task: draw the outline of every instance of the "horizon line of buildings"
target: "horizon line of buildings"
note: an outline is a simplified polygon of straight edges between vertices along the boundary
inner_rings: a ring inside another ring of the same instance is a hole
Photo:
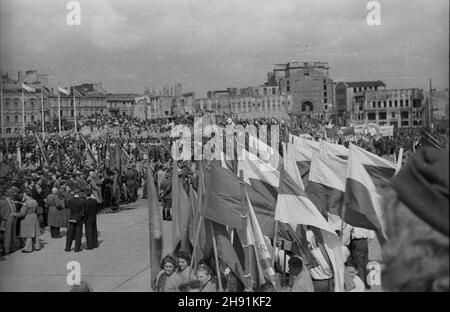
[[[75,120],[75,111],[78,117],[86,117],[99,113],[135,117],[140,120],[183,115],[193,115],[205,113],[226,114],[238,119],[270,118],[288,119],[294,116],[307,116],[318,119],[331,120],[336,124],[342,126],[352,123],[365,123],[372,122],[381,125],[392,125],[399,128],[408,127],[417,127],[435,121],[449,120],[449,89],[425,91],[419,88],[387,89],[385,83],[381,80],[350,82],[344,81],[334,82],[329,76],[329,67],[327,62],[300,62],[294,61],[283,64],[275,64],[273,71],[267,72],[267,81],[255,87],[229,88],[207,92],[207,96],[197,98],[195,92],[183,92],[182,83],[170,84],[158,92],[147,88],[143,94],[129,93],[109,93],[102,87],[102,83],[84,83],[70,87],[68,96],[48,86],[48,76],[33,70],[18,72],[17,80],[10,78],[8,74],[1,75],[1,133],[22,132],[24,122],[28,124],[38,121],[52,122],[58,119],[58,112],[60,106],[61,119],[70,122]],[[37,89],[34,93],[24,92],[24,107],[22,107],[22,83]]]

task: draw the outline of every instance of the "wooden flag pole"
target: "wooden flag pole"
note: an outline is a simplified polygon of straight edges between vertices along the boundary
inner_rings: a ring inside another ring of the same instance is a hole
[[[150,281],[150,285],[151,289],[153,289],[152,262],[151,264],[152,258],[152,229],[152,221],[151,200],[152,200],[151,195],[151,188],[150,184],[151,182],[150,175],[152,174],[151,170],[150,161],[148,158],[147,163],[147,190],[148,210],[148,215],[149,235],[149,241],[150,263],[149,267]]]
[[[395,173],[395,176],[400,170],[402,165],[403,153],[403,148],[400,148],[400,149],[397,161],[397,165]]]
[[[194,261],[196,257],[197,250],[199,242],[199,236],[203,219],[201,215],[202,202],[204,189],[203,172],[203,163],[201,160],[199,163],[199,173],[198,190],[198,194],[197,213],[200,215],[199,220],[197,227],[196,235],[193,250],[191,261],[191,268],[194,268],[194,271],[196,271],[198,261]]]
[[[219,262],[218,255],[217,245],[215,232],[213,227],[213,223],[209,222],[211,223],[209,223],[212,229],[213,234],[212,237],[214,252],[216,268],[217,277],[218,281],[218,291],[220,292],[224,292],[221,279],[220,268]]]

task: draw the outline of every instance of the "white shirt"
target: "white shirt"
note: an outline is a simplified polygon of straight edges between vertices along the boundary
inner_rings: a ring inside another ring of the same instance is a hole
[[[372,239],[376,236],[375,235],[374,231],[358,227],[353,227],[351,231],[351,235],[352,239],[363,239],[363,238],[371,240]]]

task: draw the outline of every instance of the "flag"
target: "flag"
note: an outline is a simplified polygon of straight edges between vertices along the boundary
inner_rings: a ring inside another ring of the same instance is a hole
[[[70,91],[61,87],[58,87],[58,91],[66,95],[70,95]]]
[[[344,159],[348,159],[348,148],[347,148],[343,145],[337,144],[333,144],[322,140],[320,143],[320,153],[325,154],[330,154],[338,157]]]
[[[180,216],[179,211],[180,206],[179,203],[179,189],[180,183],[179,185],[178,170],[179,172],[178,165],[178,161],[174,159],[172,164],[172,168],[171,185],[172,185],[171,192],[172,201],[171,205],[172,225],[172,240],[173,244],[172,245],[175,249],[180,241],[181,237],[180,228],[178,224]]]
[[[246,199],[248,206],[248,210],[249,220],[251,225],[251,229],[249,228],[247,229],[253,231],[253,236],[255,252],[259,266],[260,266],[263,273],[264,278],[268,281],[274,281],[275,273],[273,266],[274,266],[274,262],[271,255],[272,253],[268,250],[271,248],[270,243],[267,238],[264,237],[260,227],[259,222],[257,218],[247,193],[245,193]]]
[[[178,192],[179,198],[177,202],[179,206],[176,210],[178,213],[177,218],[178,218],[176,223],[179,228],[178,232],[180,233],[180,251],[184,251],[192,253],[190,242],[190,224],[193,220],[192,208],[192,204],[190,196],[189,197],[187,193],[180,178],[177,178],[178,182]]]
[[[320,152],[320,143],[318,142],[299,138],[293,144],[288,142],[287,149],[293,156],[296,163],[301,176],[304,183],[307,184],[309,172],[312,156],[314,152]]]
[[[205,194],[205,199],[202,208],[201,214],[203,217],[224,225],[230,226],[239,229],[243,229],[241,217],[241,190],[239,178],[229,170],[223,168],[215,162],[212,162],[204,168],[205,174],[205,185],[207,186]],[[251,185],[244,183],[245,188],[253,205],[255,212],[260,224],[263,234],[272,238],[274,233],[274,219],[275,207],[273,204],[273,197],[269,194],[262,194],[255,190]]]
[[[43,148],[43,145],[40,137],[39,137],[37,133],[35,133],[35,136],[37,140],[38,144],[42,154],[42,156],[44,160],[44,161],[48,166],[48,158]]]
[[[221,224],[209,220],[205,220],[206,223],[205,226],[211,225],[213,230],[213,234],[216,238],[218,258],[222,260],[223,263],[229,267],[243,285],[247,285],[248,282],[245,276],[244,270],[231,240],[228,232],[225,226]],[[217,274],[221,274],[218,271]]]
[[[151,284],[153,288],[156,280],[157,275],[160,270],[160,264],[162,253],[162,240],[163,242],[162,233],[162,223],[161,208],[159,204],[156,190],[152,172],[149,164],[147,162],[147,185],[148,203],[149,223],[150,259]]]
[[[243,172],[243,178],[245,182],[252,186],[255,190],[264,195],[271,196],[273,205],[275,205],[278,192],[279,182],[279,171],[274,168],[269,164],[256,157],[256,156],[244,150],[242,152],[242,159],[238,161],[238,173]]]
[[[331,233],[335,233],[325,218],[318,209],[308,197],[301,185],[301,181],[294,181],[295,177],[291,176],[288,172],[289,168],[285,169],[283,165],[280,174],[280,185],[277,203],[275,213],[275,220],[289,224],[294,228],[299,224],[315,226],[316,227],[322,229]]]
[[[421,130],[422,138],[421,137],[422,145],[424,145],[431,146],[442,151],[445,151],[446,149],[445,145],[440,142],[434,137],[429,133],[421,127],[420,130]]]
[[[320,211],[325,215],[329,212],[335,215],[338,215],[344,203],[345,184],[347,173],[347,161],[329,154],[323,155],[315,153],[314,152],[309,175],[309,183],[306,189],[306,192],[311,200]]]
[[[27,84],[22,83],[22,88],[28,92],[33,92],[37,91],[35,89],[31,87],[26,85]]]
[[[17,147],[17,158],[18,168],[20,169],[22,166],[22,159],[20,147]]]
[[[384,219],[381,207],[381,198],[382,184],[386,178],[381,174],[389,172],[388,169],[393,169],[392,178],[395,173],[395,167],[392,163],[392,168],[382,167],[382,165],[388,165],[387,161],[383,162],[371,155],[367,152],[350,143],[347,174],[345,190],[345,207],[342,213],[342,219],[350,225],[376,231],[380,239],[386,239],[384,232]]]
[[[79,134],[83,141],[86,147],[87,151],[87,153],[91,159],[91,162],[94,164],[98,165],[98,163],[92,151],[90,146],[87,141],[81,133]]]
[[[278,151],[278,147],[273,148],[265,143],[261,140],[251,135],[249,135],[248,147],[248,151],[253,154],[257,156],[266,163],[270,163],[271,167],[278,168],[280,163],[282,159]],[[239,142],[237,147],[245,150]]]
[[[381,191],[383,187],[391,181],[395,175],[397,165],[394,163],[379,156],[369,152],[360,147],[353,144],[349,144],[353,148],[354,158],[358,159],[366,170],[374,182],[377,189]]]

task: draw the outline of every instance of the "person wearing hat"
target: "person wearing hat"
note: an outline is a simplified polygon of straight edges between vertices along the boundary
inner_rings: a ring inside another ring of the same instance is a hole
[[[8,254],[16,250],[20,249],[20,241],[16,235],[17,219],[14,215],[16,208],[14,201],[17,200],[18,193],[16,188],[12,187],[7,190],[6,195],[4,199],[0,200],[0,241],[1,255]]]
[[[27,188],[23,194],[23,199],[24,201],[21,208],[19,212],[12,212],[15,216],[22,219],[20,226],[20,237],[25,240],[25,245],[22,251],[24,253],[29,253],[40,250],[40,246],[39,242],[38,237],[41,234],[39,222],[37,214],[38,205],[36,201],[31,196],[31,189]]]
[[[383,259],[386,267],[382,270],[382,286],[384,290],[393,291],[449,291],[449,166],[449,150],[443,151],[430,147],[425,146],[418,150],[415,154],[393,180],[392,187],[386,190],[384,200],[385,230],[388,240],[382,247]]]
[[[84,219],[86,211],[86,204],[85,200],[80,197],[79,190],[75,188],[74,193],[75,193],[73,199],[70,199],[67,204],[70,212],[69,220],[68,229],[66,237],[66,244],[65,251],[67,252],[71,251],[72,241],[75,240],[75,247],[74,251],[77,252],[81,251],[81,243],[83,224]]]
[[[60,198],[59,190],[56,186],[52,188],[52,193],[47,196],[46,200],[46,204],[48,208],[48,224],[50,228],[51,238],[60,238],[60,227],[67,227],[67,216],[65,210],[65,206],[64,199]]]

